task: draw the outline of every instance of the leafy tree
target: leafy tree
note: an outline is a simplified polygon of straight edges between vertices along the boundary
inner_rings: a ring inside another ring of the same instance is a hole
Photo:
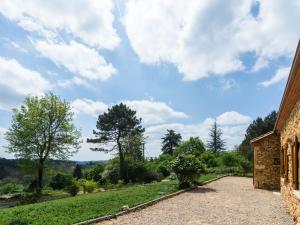
[[[250,140],[268,132],[273,130],[274,128],[277,117],[277,111],[273,111],[269,114],[263,119],[259,117],[256,119],[248,126],[244,139],[238,148],[238,152],[246,158],[251,161],[252,161],[252,154],[253,154],[251,149]]]
[[[181,155],[177,156],[175,160],[172,162],[171,166],[178,178],[180,188],[184,188],[189,186],[196,181],[196,178],[202,174],[205,170],[205,167],[194,155],[190,154],[184,154],[186,155]]]
[[[76,164],[76,165],[73,172],[73,177],[77,179],[77,180],[82,178],[83,175],[82,172],[81,166],[78,164]]]
[[[176,147],[180,144],[181,140],[182,139],[181,134],[177,133],[173,130],[167,130],[167,132],[163,138],[162,139],[162,151],[164,154],[168,154],[173,155],[173,152]]]
[[[105,168],[104,164],[100,163],[96,165],[89,169],[89,171],[87,171],[87,176],[85,177],[89,180],[93,180],[99,182],[101,181],[103,177],[102,174],[103,173]]]
[[[177,147],[175,151],[175,155],[182,154],[192,154],[196,156],[198,156],[202,154],[205,150],[205,147],[203,143],[199,137],[190,137],[189,139],[180,143],[178,147]]]
[[[72,176],[68,174],[58,173],[56,175],[52,177],[50,181],[49,186],[55,190],[63,189],[71,185],[72,180]]]
[[[93,148],[90,150],[97,151],[101,151],[106,152],[117,151],[119,158],[119,168],[121,179],[127,182],[125,167],[125,150],[123,146],[125,139],[129,136],[133,136],[141,134],[145,131],[141,124],[141,118],[137,118],[136,111],[132,110],[124,104],[121,103],[108,109],[108,112],[104,112],[103,114],[99,115],[98,120],[96,126],[97,130],[92,131],[96,138],[86,140],[91,143],[97,143],[101,146],[97,148]],[[107,148],[107,146],[112,146],[111,148]]]
[[[137,161],[141,161],[144,159],[143,150],[145,142],[145,139],[142,133],[135,135],[130,135],[124,138],[123,146],[125,154],[126,155],[130,156],[133,160]]]
[[[203,163],[208,167],[216,167],[218,165],[217,158],[216,154],[215,154],[210,151],[206,151],[204,152],[200,155],[199,160]]]
[[[209,134],[209,138],[210,138],[207,144],[207,148],[211,150],[213,153],[217,153],[223,150],[225,150],[225,142],[222,138],[222,130],[219,128],[218,127],[217,122],[215,121],[210,130]]]
[[[31,161],[37,173],[37,191],[41,190],[43,182],[44,166],[46,161],[51,158],[66,159],[78,151],[80,142],[80,133],[72,123],[73,115],[69,103],[68,103],[51,93],[41,97],[27,97],[20,109],[14,109],[11,126],[6,134],[6,138],[9,144],[8,149],[8,153],[14,153],[16,158],[26,159]]]

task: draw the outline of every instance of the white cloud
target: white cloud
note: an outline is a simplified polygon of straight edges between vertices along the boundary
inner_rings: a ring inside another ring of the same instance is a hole
[[[71,102],[71,106],[75,114],[83,114],[90,115],[94,117],[96,117],[101,113],[107,110],[108,106],[108,105],[104,104],[106,103],[91,100],[89,99],[77,99]]]
[[[122,101],[131,108],[137,111],[137,116],[142,118],[144,123],[147,124],[153,124],[164,123],[169,120],[172,119],[185,119],[189,117],[183,112],[176,111],[164,102],[157,101],[151,100],[134,100],[132,101]]]
[[[127,101],[121,101],[132,109],[137,111],[137,116],[142,118],[144,124],[148,125],[153,124],[165,123],[173,119],[185,119],[189,117],[185,113],[176,111],[164,102],[162,102],[151,100],[134,100],[130,101],[126,100]],[[80,115],[80,113],[90,115],[97,117],[101,113],[107,110],[109,105],[103,102],[99,101],[95,101],[88,99],[75,99],[71,104],[75,113]]]
[[[2,127],[0,127],[0,135],[4,135],[7,131],[7,129]]]
[[[134,50],[139,57],[141,62],[149,64],[154,64],[162,62],[167,62],[175,64],[179,72],[181,72],[186,80],[196,80],[212,75],[223,75],[228,73],[245,69],[240,57],[242,53],[254,52],[258,60],[252,70],[256,71],[268,65],[268,61],[281,56],[291,56],[296,46],[300,33],[300,29],[297,24],[300,19],[300,3],[296,0],[287,1],[283,0],[267,1],[258,1],[250,0],[242,1],[236,0],[224,1],[212,0],[208,1],[198,0],[193,1],[155,0],[151,1],[143,0],[129,0],[126,4],[124,23],[130,42]],[[251,8],[259,2],[259,12],[257,16],[252,15]]]
[[[288,77],[290,71],[290,67],[284,67],[286,68],[281,68],[277,70],[275,74],[271,79],[263,81],[263,82],[258,83],[259,86],[268,87],[271,85],[273,85],[282,81],[286,80]]]
[[[48,41],[34,41],[36,48],[44,57],[48,57],[53,61],[59,66],[63,66],[73,73],[90,80],[105,80],[112,76],[116,71],[112,64],[106,62],[106,60],[95,50],[86,46],[75,41],[71,41],[70,44],[60,43],[55,43]]]
[[[60,32],[65,32],[72,35],[88,45],[103,48],[112,49],[116,47],[120,41],[120,40],[113,26],[114,16],[113,14],[114,4],[113,0],[79,0],[67,1],[53,0],[49,1],[37,0],[28,0],[24,1],[20,0],[2,0],[0,6],[0,11],[4,16],[17,23],[26,30],[33,32],[37,32],[41,35],[52,39],[58,36]]]
[[[226,112],[220,115],[215,119],[217,119],[217,123],[221,125],[232,125],[249,124],[247,123],[251,122],[251,117],[241,114],[235,111],[229,111],[231,112]]]
[[[161,137],[165,134],[167,129],[172,129],[182,134],[183,139],[187,139],[193,136],[193,137],[197,136],[201,138],[204,143],[206,143],[208,139],[208,134],[211,127],[214,121],[214,118],[207,118],[199,123],[192,124],[174,123],[156,125],[148,127],[147,126],[145,134],[148,138],[146,144],[146,150],[147,156],[158,156],[161,152]],[[243,115],[237,112],[226,112],[217,117],[217,121],[219,125],[223,132],[223,138],[226,142],[227,149],[232,149],[235,145],[240,144],[244,137],[245,131],[251,120],[250,116]],[[230,118],[235,115],[238,118]]]
[[[25,95],[31,94],[34,95],[40,95],[50,88],[49,82],[42,77],[38,72],[30,70],[22,66],[19,62],[14,59],[7,59],[0,56],[0,75],[1,73],[0,85],[5,86],[11,89],[20,94]]]

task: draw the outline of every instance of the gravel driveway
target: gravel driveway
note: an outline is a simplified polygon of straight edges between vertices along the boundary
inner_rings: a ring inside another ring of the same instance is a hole
[[[136,212],[121,216],[115,219],[97,224],[100,225],[189,225],[264,225],[290,225],[294,224],[291,217],[288,213],[287,209],[283,206],[280,195],[269,191],[254,189],[252,185],[252,178],[230,177],[226,177],[201,187],[197,190],[181,194],[175,197],[162,201],[157,204]]]

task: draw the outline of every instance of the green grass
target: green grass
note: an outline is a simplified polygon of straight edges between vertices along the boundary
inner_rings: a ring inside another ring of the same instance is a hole
[[[123,205],[128,205],[131,207],[139,204],[159,197],[160,192],[167,194],[174,192],[178,190],[178,185],[177,181],[164,181],[166,182],[155,183],[144,185],[139,185],[119,190],[95,193],[62,199],[15,207],[6,209],[0,209],[0,225],[7,225],[12,220],[18,218],[25,219],[29,221],[31,225],[64,225],[71,224],[93,218],[106,215],[112,214],[120,211]]]
[[[197,179],[197,183],[200,185],[204,182],[210,180],[215,179],[215,178],[223,176],[224,175],[218,174],[209,173],[207,174],[202,175]]]

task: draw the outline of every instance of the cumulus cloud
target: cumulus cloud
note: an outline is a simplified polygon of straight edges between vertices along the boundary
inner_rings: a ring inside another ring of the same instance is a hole
[[[208,135],[209,131],[215,120],[216,119],[210,117],[205,119],[201,122],[193,124],[173,123],[165,124],[161,124],[147,127],[145,134],[148,138],[146,144],[146,152],[148,156],[158,156],[161,152],[161,137],[165,134],[167,129],[172,129],[182,134],[183,139],[187,139],[192,136],[194,137],[197,136],[199,137],[206,143],[208,139]],[[225,112],[216,118],[218,123],[223,131],[223,139],[225,139],[227,149],[232,149],[236,145],[240,143],[244,137],[245,130],[251,121],[251,117],[232,111],[234,112]],[[233,118],[234,115],[238,118]]]
[[[283,81],[287,80],[290,70],[290,67],[283,67],[285,68],[281,68],[276,71],[275,75],[270,78],[271,79],[263,81],[259,83],[258,84],[258,85],[264,87],[268,87],[275,84],[280,82]]]
[[[173,119],[185,119],[189,117],[183,112],[176,111],[164,102],[157,101],[151,100],[133,100],[131,101],[127,100],[125,101],[121,101],[132,109],[137,111],[137,116],[142,118],[144,124],[147,125],[163,123],[168,122]],[[110,105],[100,101],[95,101],[88,99],[75,99],[71,104],[73,109],[76,114],[84,114],[91,115],[97,117],[101,113],[107,110]]]
[[[189,117],[183,112],[176,111],[164,102],[157,101],[151,100],[135,100],[131,101],[122,101],[131,108],[137,111],[137,116],[142,118],[144,123],[147,124],[154,124],[163,123],[171,119],[185,119]]]
[[[233,125],[246,124],[250,122],[251,122],[251,117],[241,114],[235,111],[229,111],[231,112],[226,112],[220,115],[216,118],[218,124],[221,125]]]
[[[113,12],[114,6],[114,0],[84,0],[66,1],[54,0],[50,1],[36,0],[28,0],[24,1],[20,0],[1,0],[0,13],[11,20],[17,23],[26,30],[32,32],[36,32],[48,38],[52,38],[57,37],[60,32],[65,32],[79,39],[87,45],[103,48],[112,49],[116,47],[120,41],[120,40],[113,26],[114,16]]]
[[[4,135],[7,131],[7,129],[2,127],[0,127],[0,135]]]
[[[96,117],[101,113],[107,110],[108,107],[109,106],[102,102],[96,101],[95,101],[88,99],[77,99],[71,102],[71,106],[75,114],[83,114],[90,115],[94,117]]]
[[[296,0],[286,1],[282,0],[268,1],[256,1],[252,0],[240,1],[236,0],[224,1],[213,0],[209,1],[197,0],[193,1],[155,0],[151,1],[143,0],[129,0],[126,4],[124,23],[128,37],[132,47],[143,63],[152,64],[163,62],[174,63],[186,80],[196,80],[212,75],[222,75],[245,69],[240,56],[244,53],[254,52],[258,60],[252,70],[256,71],[268,65],[268,61],[281,56],[291,56],[297,43],[300,33],[297,24],[300,19],[300,3]],[[258,15],[254,15],[251,10],[255,5],[259,7]]]
[[[40,95],[47,91],[51,89],[51,84],[39,73],[35,71],[26,68],[22,66],[19,62],[14,59],[8,59],[0,56],[0,108],[6,110],[7,110],[17,105],[25,95]]]
[[[116,73],[116,69],[109,63],[107,63],[105,59],[95,50],[79,43],[75,41],[71,41],[70,44],[60,43],[55,43],[47,41],[34,41],[36,48],[44,57],[48,57],[53,61],[59,66],[63,66],[73,73],[90,80],[105,80],[112,76],[112,75]]]

